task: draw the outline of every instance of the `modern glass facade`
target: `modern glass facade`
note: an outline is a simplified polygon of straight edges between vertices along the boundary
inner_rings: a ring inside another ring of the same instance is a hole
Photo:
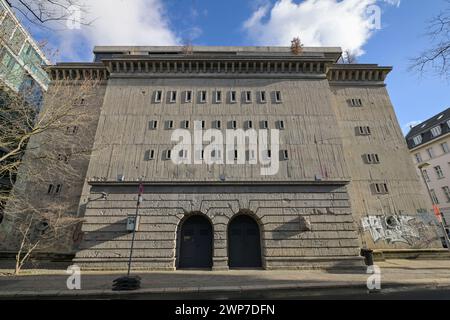
[[[36,82],[31,84],[31,87],[39,87],[41,92],[37,94],[42,96],[42,91],[46,90],[49,83],[49,79],[46,73],[41,67],[49,63],[32,39],[16,18],[9,6],[4,0],[0,0],[0,79],[8,87],[17,93],[23,92],[24,87],[30,87],[30,82]]]

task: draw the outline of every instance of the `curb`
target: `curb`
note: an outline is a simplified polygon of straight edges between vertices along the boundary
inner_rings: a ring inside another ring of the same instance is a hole
[[[43,292],[33,291],[20,291],[0,292],[0,300],[19,299],[86,299],[90,298],[109,299],[124,299],[142,296],[159,299],[196,299],[207,296],[207,300],[227,296],[246,298],[256,295],[262,297],[277,297],[281,300],[284,294],[294,293],[298,296],[311,297],[331,294],[353,294],[364,293],[368,294],[373,293],[381,294],[384,292],[406,292],[416,290],[450,289],[450,284],[441,285],[432,283],[424,284],[409,284],[389,283],[385,284],[380,291],[376,291],[370,292],[364,284],[349,284],[345,285],[341,284],[337,285],[301,285],[297,284],[291,285],[266,285],[244,286],[216,287],[196,287],[174,288],[162,288],[142,289],[134,291],[88,290],[71,291],[65,290],[55,290]]]

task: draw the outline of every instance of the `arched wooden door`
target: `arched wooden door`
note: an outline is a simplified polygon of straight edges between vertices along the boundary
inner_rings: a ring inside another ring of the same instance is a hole
[[[197,269],[212,268],[212,253],[213,233],[210,221],[206,217],[200,216],[193,216],[187,219],[182,225],[180,235],[181,236],[180,243],[180,251],[179,268]]]
[[[241,215],[231,221],[228,228],[228,241],[229,263],[229,268],[262,268],[260,233],[259,226],[255,220],[249,216]]]

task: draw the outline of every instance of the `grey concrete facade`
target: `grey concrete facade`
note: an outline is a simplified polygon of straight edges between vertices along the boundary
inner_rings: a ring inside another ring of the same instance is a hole
[[[108,79],[102,103],[88,169],[83,174],[84,186],[79,198],[78,215],[84,218],[81,241],[76,249],[75,262],[87,269],[125,269],[129,253],[131,235],[126,228],[127,218],[135,213],[139,183],[144,185],[143,201],[140,210],[141,217],[133,259],[135,268],[172,270],[179,268],[180,230],[190,217],[200,215],[207,218],[213,229],[212,269],[223,270],[229,267],[229,247],[228,226],[238,215],[249,215],[258,225],[260,235],[262,267],[266,269],[343,268],[361,266],[360,248],[393,249],[437,248],[440,244],[427,203],[406,148],[384,81],[391,68],[374,65],[336,65],[341,52],[339,48],[305,48],[302,54],[296,56],[287,48],[255,47],[193,47],[192,51],[177,47],[97,47],[95,64],[61,64],[48,69],[53,81],[75,81],[89,75],[89,65],[96,66]],[[261,176],[260,165],[214,164],[176,165],[164,156],[174,146],[170,135],[186,121],[192,124],[187,130],[193,131],[193,121],[205,121],[205,129],[211,129],[218,120],[222,123],[220,130],[229,129],[230,121],[236,121],[237,129],[246,129],[246,122],[252,121],[255,129],[261,129],[261,123],[267,123],[269,129],[279,129],[280,120],[284,123],[280,136],[280,150],[290,155],[281,161],[278,173],[270,176]],[[376,162],[367,163],[367,154],[377,155]],[[234,91],[237,95],[236,101],[230,101],[229,94]],[[192,100],[185,100],[186,92],[192,92]],[[206,92],[206,101],[198,100],[202,92]],[[215,93],[220,91],[223,98],[217,101]],[[163,94],[161,101],[155,98],[159,91]],[[171,92],[177,92],[176,99],[170,99]],[[251,95],[251,101],[244,99],[248,91]],[[166,127],[167,121],[172,121],[173,127]],[[155,129],[151,124],[155,121],[159,124]],[[268,97],[262,101],[261,92]]]

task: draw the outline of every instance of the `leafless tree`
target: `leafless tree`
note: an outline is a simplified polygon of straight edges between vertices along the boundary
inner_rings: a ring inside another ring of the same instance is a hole
[[[86,144],[86,137],[95,135],[95,128],[91,125],[96,111],[90,107],[88,101],[95,96],[98,80],[78,80],[77,85],[69,85],[63,82],[53,82],[45,96],[43,109],[39,111],[29,98],[33,93],[25,92],[18,94],[5,87],[1,88],[2,96],[0,112],[0,178],[9,179],[10,184],[14,186],[12,190],[0,189],[0,201],[4,207],[4,220],[0,225],[0,243],[8,241],[8,245],[17,248],[15,273],[18,274],[22,268],[30,259],[35,251],[42,251],[58,243],[67,243],[67,236],[71,237],[74,229],[81,221],[77,216],[71,203],[62,194],[62,188],[68,188],[72,185],[81,183],[79,164],[87,160],[91,152],[90,146]]]
[[[65,23],[78,23],[85,25],[90,23],[86,18],[87,6],[85,0],[7,0],[15,11],[21,14],[25,19],[34,24],[42,26],[57,25],[61,25]]]
[[[342,55],[340,61],[340,63],[347,64],[353,64],[357,63],[357,59],[355,54],[354,54],[349,50],[345,50]]]
[[[296,55],[301,55],[299,54],[303,53],[303,45],[299,37],[295,37],[291,42],[291,52]]]
[[[410,66],[411,70],[417,72],[422,75],[429,72],[447,79],[450,78],[450,0],[447,0],[448,8],[432,19],[429,22],[426,35],[429,37],[431,44],[429,49],[425,50],[417,57],[413,59]]]

